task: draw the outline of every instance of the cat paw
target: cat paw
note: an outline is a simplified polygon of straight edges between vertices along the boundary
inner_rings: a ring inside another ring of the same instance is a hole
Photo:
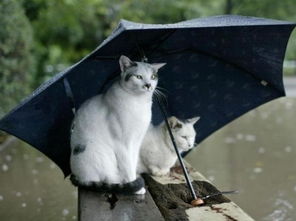
[[[150,171],[153,176],[162,176],[161,171],[161,170],[155,167],[152,167],[151,166]]]
[[[135,192],[135,194],[140,195],[142,195],[146,193],[146,190],[143,186],[141,189]]]
[[[152,170],[152,175],[155,176],[161,177],[162,176],[166,176],[167,175],[169,171],[167,170],[154,170],[153,172]]]

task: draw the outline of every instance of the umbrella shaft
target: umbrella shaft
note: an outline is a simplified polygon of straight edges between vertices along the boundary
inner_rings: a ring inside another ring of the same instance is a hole
[[[164,107],[159,99],[156,97],[158,103],[161,111],[164,117],[165,122],[169,132],[170,137],[176,153],[182,169],[185,177],[186,182],[190,190],[191,194],[193,198],[193,199],[197,199],[197,197],[195,193],[194,189],[191,182],[189,178],[188,172],[185,166],[182,158],[179,152],[173,135],[171,130],[167,119],[168,117]]]

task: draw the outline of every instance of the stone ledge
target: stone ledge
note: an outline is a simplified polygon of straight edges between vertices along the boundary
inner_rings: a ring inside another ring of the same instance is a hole
[[[146,175],[144,175],[147,187],[160,211],[165,219],[165,220],[192,221],[206,220],[225,221],[237,221],[235,220],[244,221],[252,221],[254,220],[233,202],[223,195],[219,195],[205,200],[205,204],[198,207],[193,207],[190,203],[192,199],[190,192],[185,183],[185,180],[180,167],[177,167],[172,169],[169,175],[161,177],[157,177]],[[201,174],[186,164],[188,168],[190,177],[193,181],[192,184],[198,196],[200,197],[219,192],[219,190],[215,187]]]
[[[193,207],[190,203],[192,199],[184,179],[181,168],[177,167],[172,169],[169,175],[160,177],[155,177],[147,175],[143,175],[147,186],[147,192],[145,196],[97,193],[80,189],[78,190],[79,194],[78,203],[78,216],[80,221],[93,221],[97,220],[108,221],[147,221],[145,220],[161,221],[165,220],[172,221],[207,221],[211,220],[216,221],[252,221],[254,220],[233,202],[223,195],[218,195],[204,200],[205,204],[198,207]],[[219,192],[220,191],[201,174],[186,164],[189,170],[189,175],[193,181],[192,183],[197,195],[200,197]]]

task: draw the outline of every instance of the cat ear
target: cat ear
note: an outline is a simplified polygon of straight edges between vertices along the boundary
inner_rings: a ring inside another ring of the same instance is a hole
[[[119,61],[121,72],[125,72],[127,68],[132,66],[136,65],[136,63],[130,60],[127,56],[121,55]]]
[[[200,120],[200,117],[198,116],[187,120],[187,122],[193,124],[193,125],[198,121]]]
[[[155,64],[151,64],[153,68],[157,71],[162,67],[167,64],[165,63],[153,63]]]
[[[173,129],[180,128],[178,129],[182,128],[182,124],[180,122],[176,117],[172,116],[173,117],[168,118],[168,121],[171,128]]]

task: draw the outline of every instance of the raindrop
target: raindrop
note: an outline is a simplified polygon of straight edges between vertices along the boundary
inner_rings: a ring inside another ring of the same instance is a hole
[[[195,54],[193,54],[189,57],[189,61],[195,61],[197,59],[197,55]]]
[[[198,79],[199,77],[199,73],[196,73],[192,75],[192,79]]]
[[[224,140],[224,142],[228,144],[235,143],[236,141],[234,138],[230,137],[226,137]]]
[[[263,79],[260,83],[264,86],[267,86],[268,84],[268,82],[264,80]]]
[[[0,196],[0,200],[1,202],[4,198],[1,194]],[[295,189],[295,191],[296,191],[296,190]]]
[[[195,109],[200,108],[201,104],[199,103],[195,103],[193,107]]]
[[[44,161],[44,158],[42,157],[37,157],[36,160],[36,162],[40,163]]]
[[[226,84],[227,88],[228,86],[229,88],[234,86],[236,84],[232,81],[227,80]]]
[[[62,216],[67,216],[69,214],[69,210],[67,209],[63,209],[62,214],[64,215]]]
[[[286,146],[285,149],[286,152],[289,153],[293,150],[292,149],[291,146]]]
[[[20,192],[16,192],[16,196],[19,197],[23,196],[22,195],[22,193]]]
[[[24,209],[27,205],[26,203],[22,203],[21,205]]]
[[[265,153],[265,148],[263,147],[259,147],[258,149],[258,153],[262,154]]]
[[[55,169],[56,167],[54,163],[50,163],[50,167],[51,169]]]
[[[34,169],[30,172],[33,172],[31,173],[35,175],[38,174],[38,171],[35,169]]]
[[[72,216],[72,219],[75,220],[78,218],[76,216]]]
[[[9,170],[7,169],[9,169],[7,164],[3,164],[2,166],[2,170],[5,172]]]
[[[253,169],[253,172],[256,173],[260,173],[264,170],[262,168],[258,167],[257,167]]]
[[[236,133],[236,138],[239,140],[243,139],[243,134],[239,133],[237,135]]]
[[[39,204],[43,204],[42,199],[43,198],[39,197],[38,196],[37,201]]]
[[[51,65],[46,65],[45,68],[45,72],[48,72],[49,73],[54,71],[54,67]]]
[[[6,161],[10,162],[12,159],[11,155],[6,155],[5,157]]]
[[[194,85],[190,87],[190,89],[192,92],[196,90],[198,87],[197,85]]]
[[[256,141],[256,136],[254,135],[246,135],[245,138],[246,141],[252,142]]]
[[[177,83],[176,85],[175,83],[175,88],[178,90],[183,89],[184,85],[181,83]]]
[[[262,112],[260,115],[262,119],[267,119],[269,116],[270,115],[266,112]]]
[[[215,179],[215,177],[213,176],[208,176],[208,178],[212,183]]]

